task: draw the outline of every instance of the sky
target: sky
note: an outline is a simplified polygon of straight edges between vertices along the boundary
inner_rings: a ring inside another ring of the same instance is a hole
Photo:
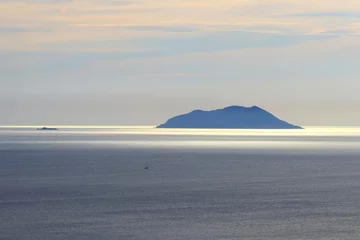
[[[162,123],[170,117],[197,109],[211,110],[231,105],[253,106],[257,105],[294,124],[305,126],[360,126],[360,0],[333,1],[323,0],[158,0],[0,0],[0,125],[156,125]]]

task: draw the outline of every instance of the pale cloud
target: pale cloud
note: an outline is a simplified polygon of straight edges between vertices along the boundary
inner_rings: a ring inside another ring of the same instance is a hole
[[[159,32],[157,31],[164,32],[174,32],[178,33],[187,32],[193,32],[199,30],[197,27],[176,26],[175,26],[121,26],[121,28],[122,28],[139,31],[152,31]]]
[[[266,24],[272,27],[287,25],[296,29],[301,27],[301,31],[307,31],[312,32],[314,28],[324,28],[333,26],[334,22],[315,22],[310,19],[291,19],[295,16],[307,16],[307,18],[315,17],[322,14],[335,18],[342,14],[355,15],[355,9],[360,10],[360,5],[355,1],[346,1],[350,4],[334,4],[327,1],[297,1],[290,0],[273,2],[264,0],[255,1],[237,1],[233,0],[217,1],[202,1],[158,0],[154,1],[146,0],[140,2],[126,1],[94,0],[87,1],[79,0],[75,1],[62,1],[57,4],[50,4],[56,1],[6,1],[1,2],[0,15],[4,23],[19,27],[24,26],[38,27],[50,26],[56,31],[58,27],[91,26],[161,26],[168,27],[172,25],[205,25],[232,26],[251,26],[255,27]],[[329,12],[315,12],[320,10]],[[288,15],[285,21],[284,15]]]
[[[356,12],[352,11],[345,12],[347,11],[342,12],[338,12],[336,11],[334,12],[315,12],[301,13],[285,15],[284,17],[326,17],[330,18],[334,17],[339,18],[360,18],[360,11]]]
[[[143,77],[160,78],[170,78],[168,77],[174,78],[174,76],[176,80],[177,78],[190,77],[207,77],[211,76],[209,74],[199,73],[181,72],[171,72],[167,73],[155,73],[151,74],[151,73],[141,75],[139,75]]]
[[[48,0],[0,0],[0,104],[0,108],[7,119],[5,124],[21,124],[25,116],[33,116],[32,122],[36,124],[36,112],[41,116],[42,108],[37,107],[43,103],[48,110],[48,124],[62,116],[85,111],[84,116],[76,115],[77,122],[66,122],[80,124],[91,117],[93,111],[105,114],[96,114],[96,124],[156,124],[168,117],[195,108],[211,109],[236,104],[262,106],[293,122],[306,125],[323,124],[353,124],[360,121],[360,115],[353,110],[360,101],[356,90],[360,88],[358,79],[360,75],[358,66],[360,43],[358,36],[360,32],[360,0],[333,1],[317,0],[222,0],[141,0],[137,1],[119,0],[66,0],[62,1]],[[333,110],[325,105],[336,106],[336,110],[344,117],[348,113],[351,117],[344,119],[330,117]],[[109,119],[121,119],[113,109],[129,117],[128,122],[107,121]],[[50,109],[61,109],[56,112]]]

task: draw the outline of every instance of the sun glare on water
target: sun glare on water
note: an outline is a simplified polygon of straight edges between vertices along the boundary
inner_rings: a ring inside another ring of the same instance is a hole
[[[69,132],[76,132],[78,131],[82,133],[95,133],[93,132],[108,134],[149,135],[186,135],[230,136],[305,136],[360,136],[360,127],[340,126],[305,126],[304,129],[158,129],[154,126],[46,126],[49,127],[54,127],[59,129],[58,133]],[[0,129],[14,129],[35,130],[40,126],[0,126]]]

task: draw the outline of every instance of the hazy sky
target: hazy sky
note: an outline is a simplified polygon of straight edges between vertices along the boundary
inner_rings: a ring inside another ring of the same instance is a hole
[[[0,125],[147,125],[160,124],[169,117],[196,109],[215,109],[230,105],[261,106],[283,119],[299,125],[360,125],[360,0],[333,1],[325,0],[113,0],[0,0]]]

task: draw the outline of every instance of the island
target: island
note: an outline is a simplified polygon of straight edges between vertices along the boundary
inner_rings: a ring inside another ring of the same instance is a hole
[[[42,127],[44,128],[39,128],[36,130],[51,130],[49,131],[59,130],[56,128],[52,128]]]
[[[257,106],[248,107],[238,106],[230,106],[226,108],[208,111],[200,110],[195,110],[189,113],[170,118],[166,123],[157,126],[157,128],[179,128],[224,129],[302,129],[302,127],[294,125],[279,119],[272,114]]]

